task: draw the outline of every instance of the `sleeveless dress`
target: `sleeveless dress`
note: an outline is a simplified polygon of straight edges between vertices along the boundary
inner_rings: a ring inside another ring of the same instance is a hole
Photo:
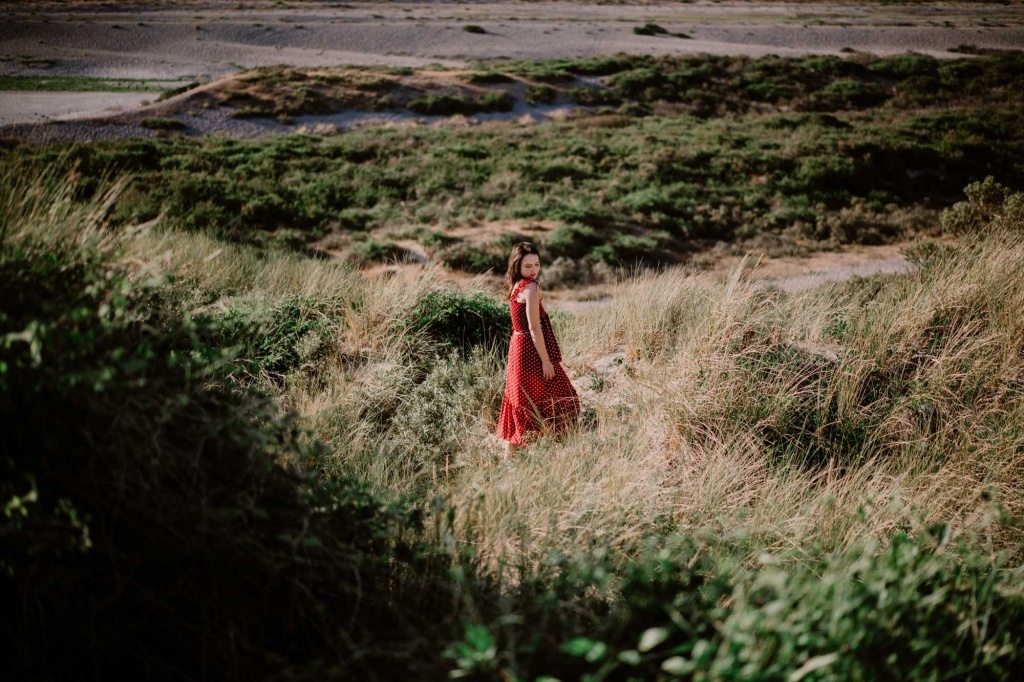
[[[514,444],[525,444],[535,436],[565,428],[575,422],[580,412],[580,403],[577,393],[561,365],[561,354],[548,315],[541,303],[540,310],[541,328],[549,358],[554,367],[555,375],[551,380],[544,380],[541,359],[530,334],[527,313],[527,305],[516,300],[522,290],[533,279],[522,279],[514,287],[509,300],[513,330],[509,350],[505,390],[497,430],[498,436]]]

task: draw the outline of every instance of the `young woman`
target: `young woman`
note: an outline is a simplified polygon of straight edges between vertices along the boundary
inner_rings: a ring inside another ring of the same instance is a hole
[[[541,302],[541,291],[536,279],[540,272],[540,257],[537,248],[527,241],[515,244],[509,257],[504,292],[509,302],[513,328],[509,351],[505,391],[496,433],[506,441],[506,456],[512,455],[518,445],[525,445],[537,435],[561,429],[575,422],[580,412],[580,403],[576,392],[560,363],[562,358],[549,318]]]

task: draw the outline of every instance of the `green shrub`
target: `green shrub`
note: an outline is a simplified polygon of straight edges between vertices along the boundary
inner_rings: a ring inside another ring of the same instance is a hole
[[[945,232],[956,235],[976,234],[985,229],[997,228],[1002,225],[1014,227],[1024,224],[1024,192],[1012,192],[1006,187],[995,180],[993,176],[988,176],[982,181],[969,184],[964,190],[967,197],[967,201],[957,203],[942,212],[940,219],[941,226]]]
[[[412,466],[420,473],[436,468],[455,465],[455,457],[463,446],[470,426],[484,413],[488,413],[491,421],[495,421],[500,410],[502,377],[492,354],[488,357],[480,346],[475,346],[467,358],[454,354],[435,363],[426,378],[413,389],[392,420],[390,435],[396,446],[410,453]]]
[[[502,84],[515,82],[513,78],[503,73],[492,71],[477,71],[469,74],[465,77],[466,81],[472,84]]]
[[[193,82],[161,92],[156,101],[163,101],[193,89],[202,85],[202,81],[193,81]]]
[[[358,266],[403,260],[407,254],[406,250],[394,243],[370,238],[353,242],[348,255],[348,261]]]
[[[334,327],[337,323],[337,312],[340,302],[312,297],[293,297],[272,305],[257,301],[246,300],[235,303],[224,314],[203,316],[197,318],[204,325],[201,338],[212,347],[229,350],[234,358],[232,364],[250,377],[268,376],[277,380],[291,372],[304,368],[311,370],[318,366],[331,352]]]
[[[531,105],[546,104],[551,104],[557,99],[558,93],[554,88],[546,84],[528,86],[525,95],[527,103]]]
[[[444,247],[449,246],[459,241],[457,238],[446,235],[444,232],[436,230],[425,230],[418,238],[418,242],[429,251],[432,252]]]
[[[634,99],[643,102],[650,102],[660,99],[670,99],[673,91],[668,79],[660,69],[652,67],[643,67],[615,74],[608,81],[615,94],[622,98]]]
[[[745,356],[741,366],[748,373],[752,390],[749,400],[740,407],[734,417],[738,422],[756,427],[764,440],[773,463],[784,465],[795,464],[810,468],[820,468],[832,464],[851,466],[857,464],[869,449],[870,439],[881,416],[867,407],[883,396],[889,398],[897,396],[906,390],[906,385],[897,374],[880,373],[865,384],[863,403],[852,407],[840,405],[838,397],[827,389],[840,367],[834,359],[807,351],[791,344],[779,344]],[[781,384],[787,387],[790,398],[781,405],[769,388]]]
[[[0,600],[4,611],[0,641],[13,680],[105,676],[121,679],[246,678],[318,675],[326,664],[341,674],[376,680],[403,668],[410,678],[439,677],[440,662],[395,653],[409,642],[446,641],[448,629],[433,630],[451,614],[446,560],[417,543],[418,521],[413,514],[381,504],[358,483],[342,480],[318,483],[300,470],[280,466],[279,461],[316,461],[317,451],[299,445],[297,430],[275,405],[229,388],[231,368],[218,348],[204,341],[205,327],[173,309],[174,291],[133,287],[123,273],[94,254],[12,243],[0,234],[0,395],[0,495],[8,512],[0,518]],[[407,615],[393,608],[392,598],[410,606]]]
[[[463,25],[462,30],[465,32],[475,34],[486,34],[487,32],[482,26],[476,25],[471,24],[469,25]]]
[[[564,59],[538,62],[533,61],[523,62],[514,62],[508,65],[507,70],[531,81],[543,83],[563,83],[575,81],[575,75],[568,69]]]
[[[483,95],[480,100],[481,110],[485,112],[510,112],[514,107],[515,101],[513,97],[507,93],[503,92],[491,92]]]
[[[937,75],[940,61],[932,56],[910,52],[900,55],[896,55],[871,62],[867,67],[870,72],[892,79],[905,79],[913,77],[932,77]]]
[[[888,100],[890,95],[887,89],[879,84],[848,79],[834,81],[822,89],[810,95],[804,107],[808,111],[831,111],[843,109],[849,109],[866,108],[876,106]]]
[[[957,246],[930,241],[917,241],[901,249],[900,253],[909,263],[922,270],[930,268],[947,261],[958,253]]]
[[[527,166],[522,169],[522,174],[530,179],[546,183],[553,183],[564,179],[573,180],[581,180],[591,177],[592,173],[590,169],[578,162],[557,160],[552,161],[533,166]]]
[[[424,115],[469,115],[485,112],[503,112],[510,111],[514,105],[514,99],[505,92],[489,92],[480,97],[472,98],[461,95],[432,95],[410,101],[407,106],[413,112]]]
[[[646,235],[616,234],[610,240],[591,249],[590,254],[595,260],[602,261],[609,264],[618,264],[638,261],[646,259],[650,261],[658,260],[657,251],[659,244],[656,238]]]
[[[583,106],[615,105],[622,101],[611,91],[603,88],[587,87],[570,88],[566,93],[572,101],[577,104]]]
[[[553,259],[560,257],[572,259],[578,259],[590,253],[591,249],[601,241],[601,237],[590,226],[568,223],[561,223],[544,236],[542,243],[545,253]]]
[[[466,353],[474,347],[499,348],[499,354],[504,354],[511,332],[511,321],[507,306],[499,304],[483,294],[466,294],[454,291],[434,290],[422,297],[410,312],[406,326],[412,333],[423,334],[441,349],[450,348]]]
[[[800,680],[810,673],[821,680],[934,680],[954,670],[979,679],[1011,679],[1022,664],[1024,600],[1019,593],[1013,568],[964,544],[950,541],[946,525],[938,524],[914,538],[900,532],[881,546],[869,541],[817,561],[762,554],[764,565],[744,569],[728,558],[728,550],[713,538],[651,538],[643,557],[624,568],[611,567],[607,552],[595,548],[517,582],[517,589],[506,597],[500,616],[467,621],[463,637],[447,649],[456,676],[486,672],[505,678],[715,680]]]
[[[447,266],[455,269],[477,274],[491,271],[499,273],[505,269],[507,257],[493,250],[485,250],[473,245],[462,243],[454,243],[436,250],[435,257]]]

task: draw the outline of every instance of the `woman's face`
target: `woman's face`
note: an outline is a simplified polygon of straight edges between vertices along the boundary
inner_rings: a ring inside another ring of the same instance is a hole
[[[520,273],[523,278],[530,279],[534,279],[539,275],[540,269],[540,259],[538,255],[534,254],[528,254],[521,260]]]

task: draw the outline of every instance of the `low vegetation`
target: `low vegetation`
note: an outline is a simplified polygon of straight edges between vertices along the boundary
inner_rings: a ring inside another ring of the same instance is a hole
[[[93,91],[106,92],[151,92],[165,89],[169,83],[176,83],[178,80],[150,80],[119,78],[98,78],[78,76],[26,76],[0,75],[0,91],[64,91],[87,92]]]
[[[768,238],[788,253],[860,244],[891,243],[936,231],[938,212],[954,203],[962,187],[993,173],[1013,187],[1024,182],[1021,58],[1014,52],[943,61],[915,53],[887,58],[852,57],[762,58],[613,56],[604,58],[490,63],[473,72],[452,72],[441,90],[423,85],[421,72],[391,69],[262,69],[245,74],[217,95],[240,116],[275,116],[287,121],[301,113],[398,107],[433,116],[509,111],[521,97],[531,104],[574,103],[582,107],[572,118],[539,126],[421,127],[351,132],[338,136],[291,135],[257,140],[173,139],[78,145],[69,150],[19,147],[1,152],[4,164],[64,163],[85,177],[83,194],[105,174],[130,173],[135,180],[117,207],[114,224],[143,222],[165,212],[176,226],[245,244],[313,253],[325,239],[345,244],[349,262],[371,264],[402,256],[396,243],[460,227],[459,236],[428,251],[451,267],[477,272],[500,267],[509,243],[529,224],[546,225],[535,237],[552,257],[571,260],[582,273],[601,263],[617,267],[686,262],[696,250],[715,243],[757,243]]]
[[[15,679],[61,679],[69,676],[322,678],[633,679],[803,679],[1016,679],[1024,668],[1022,389],[1024,196],[990,179],[972,184],[941,221],[956,243],[923,241],[910,253],[921,269],[909,276],[862,279],[790,295],[733,281],[721,286],[673,271],[623,281],[604,310],[554,319],[586,412],[580,428],[502,463],[489,439],[502,389],[507,312],[484,291],[442,288],[429,270],[369,281],[344,264],[217,240],[210,231],[183,229],[170,217],[128,229],[113,222],[130,186],[126,179],[64,174],[65,163],[25,170],[5,164],[0,181],[0,417],[4,424],[0,484],[5,513],[0,519],[0,648]]]
[[[628,57],[492,64],[448,93],[400,91],[409,72],[354,70],[334,74],[269,71],[240,89],[235,103],[279,116],[335,104],[325,87],[386,106],[388,96],[529,97],[550,102],[603,95],[623,101],[551,125],[392,129],[250,140],[168,138],[61,147],[6,144],[0,154],[0,345],[0,652],[13,679],[122,678],[749,680],[1016,680],[1024,673],[1024,358],[1024,192],[1019,56],[988,54],[944,63],[921,56],[742,60]],[[568,284],[601,277],[615,284],[607,305],[575,314],[552,313],[568,368],[584,403],[580,427],[502,462],[494,439],[509,332],[508,311],[482,278],[459,288],[439,283],[437,268],[499,269],[513,239],[540,240],[547,272]],[[811,248],[909,239],[910,275],[861,278],[792,294],[745,284],[740,270],[724,285],[674,269],[619,278],[621,263],[678,261],[695,246],[767,237]],[[356,268],[407,257],[415,247],[438,261],[369,279]]]

